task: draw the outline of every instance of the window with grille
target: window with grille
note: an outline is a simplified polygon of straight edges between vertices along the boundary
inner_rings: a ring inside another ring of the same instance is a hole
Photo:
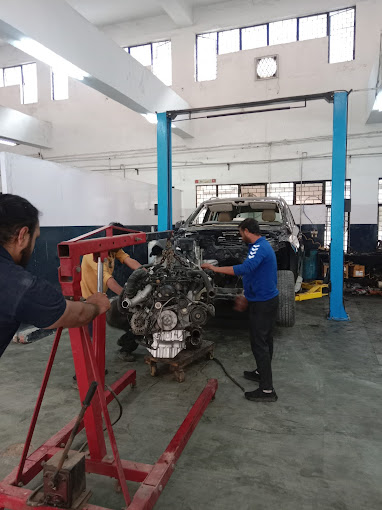
[[[240,188],[240,196],[243,197],[266,197],[266,186],[265,184],[261,184],[257,185],[253,184],[254,185],[241,185]]]
[[[300,183],[296,184],[296,189],[295,204],[299,205],[318,204],[323,204],[323,194],[324,184],[319,182],[309,182],[307,183]]]
[[[325,204],[327,205],[331,205],[332,197],[332,182],[330,181],[326,181],[325,184]],[[351,197],[351,181],[346,179],[345,184],[345,199],[350,199]]]
[[[151,43],[123,48],[142,65],[149,68],[153,73],[156,76],[167,86],[171,86],[172,82],[172,66],[171,45],[171,41],[168,40],[155,43]]]
[[[310,16],[299,19],[299,41],[301,41],[319,38],[326,37],[327,33],[328,18],[327,14],[321,14],[323,15]]]
[[[353,60],[355,53],[355,7],[319,14],[315,14],[299,18],[293,18],[256,26],[252,26],[196,35],[196,43],[195,50],[196,81],[202,81],[215,80],[217,76],[217,55],[280,44],[319,38],[329,36],[329,63],[343,62]]]
[[[235,29],[233,30],[229,30],[223,31],[218,33],[218,55],[240,51],[240,29]]]
[[[285,183],[269,183],[269,189],[268,196],[280,197],[284,199],[289,205],[293,205],[294,199],[294,183],[283,182]]]
[[[214,185],[196,185],[196,202],[198,207],[202,202],[214,198],[233,198],[237,197],[266,196],[266,184],[250,184],[246,185],[230,184]]]
[[[331,206],[327,206],[327,215],[324,236],[324,246],[329,249],[331,242]],[[346,212],[344,216],[344,232],[343,247],[345,254],[348,250],[349,242],[349,233],[350,217],[350,213]]]
[[[217,197],[217,186],[215,185],[197,185],[196,188],[196,200],[197,206],[198,206],[205,201]]]
[[[14,86],[16,85],[20,86],[20,100],[22,104],[29,104],[38,102],[37,79],[37,68],[36,63],[31,63],[0,69],[0,87]]]
[[[230,185],[219,185],[217,186],[218,190],[217,194],[218,198],[231,198],[238,197],[239,193],[239,185],[234,184]]]
[[[327,206],[327,213],[324,236],[324,244],[326,248],[330,248],[331,238],[331,221],[332,185],[332,181],[325,181],[325,203]],[[350,213],[345,212],[344,217],[344,235],[343,244],[345,253],[347,252],[350,240],[349,235],[350,217]],[[351,199],[351,181],[346,179],[345,184],[345,199]]]
[[[291,19],[269,23],[269,45],[274,45],[288,43],[297,41],[297,19]]]
[[[379,179],[378,201],[378,240],[382,240],[382,179]]]
[[[153,55],[152,70],[153,74],[162,81],[165,85],[170,86],[172,85],[172,64],[171,45],[171,41],[162,41],[164,42],[152,43],[152,49]]]
[[[213,32],[196,36],[196,81],[206,81],[215,80],[217,76],[217,32]]]
[[[242,50],[254,49],[267,46],[268,36],[268,25],[260,25],[262,26],[257,26],[245,28],[241,29],[241,34]]]
[[[355,40],[355,9],[353,8],[331,12],[329,15],[329,63],[335,63],[354,60]]]

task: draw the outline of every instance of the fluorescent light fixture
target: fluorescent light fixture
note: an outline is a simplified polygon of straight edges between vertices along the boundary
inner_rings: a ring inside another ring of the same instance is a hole
[[[55,69],[59,69],[62,73],[82,81],[85,77],[89,77],[89,74],[85,72],[73,64],[36,41],[32,39],[24,37],[19,40],[14,41],[13,45],[22,51],[45,63]]]
[[[18,143],[14,141],[2,138],[0,138],[0,144],[11,146],[15,146],[19,144]]]
[[[379,91],[376,98],[373,106],[373,110],[378,110],[376,111],[382,112],[382,90],[380,91]]]

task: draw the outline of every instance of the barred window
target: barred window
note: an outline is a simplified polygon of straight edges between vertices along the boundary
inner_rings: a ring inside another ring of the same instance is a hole
[[[294,200],[294,183],[286,182],[282,183],[272,183],[269,185],[269,189],[268,196],[280,197],[284,199],[289,205],[293,205]]]
[[[215,80],[217,76],[217,32],[213,32],[196,36],[196,81],[206,81]]]
[[[257,185],[253,184],[255,185],[241,185],[240,188],[240,196],[243,197],[266,197],[266,185],[264,184]]]
[[[217,55],[273,45],[319,38],[329,36],[329,63],[343,62],[353,60],[355,56],[355,7],[298,18],[294,18],[252,26],[202,34],[197,34],[196,39],[195,53],[196,81],[202,81],[215,80],[217,76]]]
[[[323,15],[310,16],[299,19],[299,41],[301,41],[319,38],[326,37],[327,35],[327,24],[328,18],[327,14],[321,14]]]
[[[142,65],[150,68],[154,75],[158,77],[164,84],[170,86],[172,83],[172,68],[171,45],[171,41],[169,40],[154,43],[150,43],[123,48]]]
[[[324,237],[324,243],[325,247],[329,248],[331,241],[331,214],[332,192],[332,181],[325,181],[325,203],[327,206],[327,214]],[[344,251],[347,252],[350,241],[349,235],[350,217],[350,213],[346,212],[344,215]],[[346,179],[345,184],[345,199],[351,199],[351,181]]]
[[[241,32],[242,36],[242,50],[254,49],[267,46],[268,36],[268,29],[267,25],[262,25],[258,26],[251,27],[243,28]]]
[[[325,184],[325,204],[327,205],[331,205],[332,197],[332,182],[330,181],[326,181]],[[350,199],[351,197],[351,181],[346,179],[345,184],[345,199]]]
[[[240,29],[235,29],[233,30],[229,30],[223,31],[218,33],[218,55],[240,51]]]
[[[68,99],[69,95],[68,75],[65,74],[58,70],[53,70],[52,68],[51,73],[51,96],[52,100],[63,100]]]
[[[269,23],[269,45],[274,45],[288,43],[297,41],[297,19],[290,19]]]
[[[0,87],[20,85],[20,98],[21,104],[26,104],[37,103],[38,99],[37,76],[37,68],[36,63],[26,64],[0,69]]]
[[[355,9],[353,8],[348,9],[331,12],[329,15],[329,24],[330,28],[329,33],[330,37],[329,46],[329,63],[336,63],[354,60],[355,40]]]
[[[239,186],[234,184],[235,185],[219,185],[217,186],[218,190],[218,195],[216,195],[220,198],[231,198],[238,197],[239,193]]]
[[[205,201],[217,197],[217,186],[215,185],[197,185],[196,188],[196,202],[197,206],[198,206]]]
[[[295,204],[299,205],[300,204],[306,205],[309,204],[323,204],[323,183],[315,182],[307,182],[309,183],[296,184],[296,191]]]
[[[331,242],[331,206],[327,206],[327,214],[325,227],[324,238],[324,246],[329,249]],[[350,213],[346,212],[344,216],[344,231],[343,248],[345,253],[347,253],[349,244],[349,233],[350,217]]]

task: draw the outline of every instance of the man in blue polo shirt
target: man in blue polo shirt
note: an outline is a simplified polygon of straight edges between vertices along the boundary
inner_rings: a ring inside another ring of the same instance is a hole
[[[252,349],[257,365],[256,371],[244,371],[244,377],[252,381],[259,382],[259,388],[254,391],[244,393],[247,400],[273,402],[278,398],[273,386],[271,363],[273,352],[273,330],[275,325],[279,300],[277,285],[277,262],[274,250],[265,238],[261,234],[258,222],[251,218],[247,218],[238,226],[243,241],[249,245],[248,257],[243,264],[229,267],[218,267],[207,264],[202,265],[202,269],[209,269],[217,273],[242,276],[243,280],[244,296],[239,297],[237,301],[237,309],[244,311],[249,304],[249,315],[251,342]]]
[[[46,281],[37,278],[24,269],[29,260],[40,232],[38,214],[37,209],[25,199],[15,195],[5,194],[0,196],[0,358],[22,322],[23,323],[45,329],[55,329],[59,327],[78,327],[88,324],[98,315],[104,313],[111,307],[107,296],[100,293],[94,294],[88,298],[86,302],[78,302],[66,301],[61,293]]]

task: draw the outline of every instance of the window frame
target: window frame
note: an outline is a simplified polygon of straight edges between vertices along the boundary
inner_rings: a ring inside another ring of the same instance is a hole
[[[122,49],[124,49],[130,56],[130,52],[131,48],[146,46],[150,45],[151,59],[150,69],[153,74],[154,74],[153,69],[154,62],[153,45],[155,44],[166,43],[170,43],[171,45],[171,84],[168,86],[172,86],[173,79],[172,66],[172,43],[171,39],[163,39],[163,40],[147,42],[147,43],[136,44],[131,46],[123,46]],[[147,68],[149,66],[143,66]]]
[[[0,88],[11,86],[20,86],[20,100],[22,105],[37,104],[38,102],[38,93],[37,66],[37,62],[30,61],[32,62],[23,62],[25,63],[9,66],[7,66],[0,68],[0,72],[2,73],[2,78],[3,86]],[[32,103],[25,103],[25,92],[24,88],[25,86],[24,75],[24,71],[23,67],[28,65],[32,65],[33,63],[36,67],[36,92],[37,90],[36,98],[36,102]],[[21,84],[15,85],[5,85],[5,81],[4,74],[5,70],[10,69],[14,69],[16,68],[20,68]]]
[[[353,57],[351,61],[355,61],[356,43],[356,13],[357,15],[356,5],[348,7],[341,9],[337,9],[333,11],[331,11],[327,13],[328,17],[327,29],[329,42],[328,40],[328,63],[331,64],[330,59],[330,50],[331,38],[330,34],[331,30],[331,18],[330,13],[332,12],[341,11],[345,11],[353,9],[354,11],[354,25],[353,46]],[[336,62],[339,63],[345,63],[343,62]]]
[[[68,97],[60,99],[55,98],[55,87],[54,80],[55,82],[54,74],[55,74],[53,69],[51,67],[51,100],[54,101],[64,101],[69,99],[69,76],[67,76],[68,84]]]
[[[331,18],[330,14],[334,12],[352,10],[354,11],[354,28],[353,51],[353,56],[352,60],[355,60],[356,50],[356,30],[357,25],[356,20],[357,12],[356,5],[352,5],[344,8],[310,14],[302,16],[293,17],[251,25],[227,28],[223,30],[208,31],[195,34],[195,81],[199,82],[198,75],[198,37],[208,34],[217,33],[216,54],[216,59],[219,55],[219,33],[234,30],[239,30],[239,51],[248,51],[242,49],[242,30],[264,26],[267,26],[267,45],[262,47],[267,48],[275,45],[270,44],[269,28],[270,24],[279,21],[286,21],[294,19],[297,19],[296,28],[296,41],[292,42],[304,42],[307,40],[300,41],[300,20],[302,19],[326,15],[327,20],[326,27],[326,34],[324,37],[328,37],[328,62],[330,65],[330,42],[331,38],[330,34]],[[280,44],[290,44],[288,43],[277,43]],[[317,37],[315,39],[319,39],[322,37]]]

